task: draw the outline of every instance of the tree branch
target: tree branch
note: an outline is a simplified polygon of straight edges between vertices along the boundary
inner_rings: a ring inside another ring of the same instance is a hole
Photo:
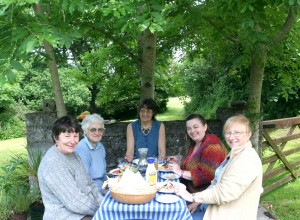
[[[299,7],[299,6],[296,1],[294,5],[290,7],[289,12],[283,25],[279,33],[271,40],[270,45],[274,45],[279,43],[283,41],[286,36],[287,36],[293,27],[297,20],[297,14]]]
[[[93,27],[90,28],[96,29],[107,39],[108,39],[114,42],[119,45],[122,49],[124,49],[132,60],[137,60],[137,57],[124,42],[119,39],[115,37],[106,30],[104,29],[102,29],[98,27],[93,26]]]
[[[208,23],[216,30],[226,39],[227,39],[232,42],[235,43],[239,43],[239,39],[232,36],[227,36],[225,32],[223,31],[221,27],[220,27],[215,23],[211,21],[212,20],[208,18],[204,16],[203,15],[203,19]]]

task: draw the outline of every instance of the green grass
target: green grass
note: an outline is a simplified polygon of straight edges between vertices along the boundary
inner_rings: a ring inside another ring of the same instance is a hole
[[[185,114],[183,106],[183,101],[179,98],[175,97],[173,98],[169,98],[169,100],[167,104],[167,111],[161,114],[159,114],[155,117],[159,120],[162,121],[167,121],[184,120],[185,118]]]
[[[26,151],[27,143],[26,138],[15,138],[17,139],[12,139],[8,140],[0,141],[0,167],[5,162],[10,159],[10,156],[17,153],[20,154],[22,153],[27,154],[27,149]],[[1,174],[1,169],[0,172]]]
[[[299,204],[300,206],[300,178],[292,181],[272,191],[261,197],[261,203],[275,216],[281,220],[298,220],[300,217]],[[277,138],[285,136],[288,132],[288,129],[282,129],[278,130],[274,130],[269,134],[273,138]],[[284,151],[291,149],[295,149],[295,148],[300,146],[300,138],[295,140],[287,142],[289,143],[284,147]],[[288,161],[291,162],[300,161],[300,153],[298,152],[287,157]],[[288,173],[278,175],[270,179],[266,182],[269,186],[270,183],[278,181],[281,178],[288,175]],[[269,148],[263,151],[263,156],[268,156],[274,154],[273,150]],[[283,166],[283,162],[276,162],[275,167]],[[299,128],[297,128],[293,133],[299,133]],[[299,170],[299,165],[294,169]],[[264,165],[264,170],[266,170],[266,165]]]
[[[278,188],[263,196],[262,196],[261,200],[261,204],[265,207],[275,216],[280,220],[298,220],[300,217],[300,209],[299,211],[300,203],[300,180],[299,178],[286,184]]]

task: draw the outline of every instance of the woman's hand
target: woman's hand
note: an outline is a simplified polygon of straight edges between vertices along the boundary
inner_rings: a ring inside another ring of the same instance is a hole
[[[173,164],[174,163],[170,163],[169,166],[169,170],[179,175],[180,176],[182,171],[179,165],[175,163]]]
[[[198,207],[201,203],[197,203],[195,202],[193,203],[192,203],[187,206],[189,211],[190,211],[191,214],[195,212],[196,211]]]
[[[193,200],[192,194],[189,193],[186,189],[179,187],[175,187],[175,193],[182,198],[187,201],[192,202]]]
[[[178,160],[176,156],[170,156],[166,159],[171,163],[177,163],[178,165]]]
[[[126,158],[124,159],[128,161],[129,162],[133,162],[131,161],[135,158],[134,157],[130,155],[127,155],[123,158]]]

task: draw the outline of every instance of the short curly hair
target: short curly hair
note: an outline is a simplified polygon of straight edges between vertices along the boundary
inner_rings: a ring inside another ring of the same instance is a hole
[[[52,138],[54,142],[55,143],[61,133],[67,132],[72,133],[77,133],[81,134],[82,132],[81,126],[80,123],[75,117],[71,116],[67,115],[69,116],[64,116],[56,120],[53,126],[52,131]]]
[[[81,123],[83,131],[86,132],[88,131],[88,129],[92,123],[98,123],[102,125],[104,125],[104,119],[98,114],[94,113],[94,114],[87,115]]]

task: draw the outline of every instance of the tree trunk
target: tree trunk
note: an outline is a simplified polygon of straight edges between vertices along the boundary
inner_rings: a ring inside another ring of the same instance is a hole
[[[148,98],[154,98],[154,90],[155,86],[154,79],[155,64],[156,56],[156,41],[157,37],[156,34],[151,33],[150,29],[146,29],[143,34],[142,37],[142,43],[143,49],[142,60],[141,71],[142,69],[140,81],[141,81],[141,99]]]
[[[52,46],[49,42],[45,41],[43,42],[46,53],[48,55],[49,59],[49,69],[51,77],[52,83],[52,90],[54,94],[57,112],[57,116],[60,117],[67,115],[67,113],[63,99],[62,91],[56,62],[55,58],[55,54]],[[40,16],[44,16],[44,15],[41,4],[35,4],[34,9],[35,13]]]
[[[261,101],[262,87],[264,71],[267,55],[267,50],[265,46],[266,45],[258,45],[257,47],[253,49],[252,53],[251,66],[250,79],[249,92],[248,109],[249,107],[250,118],[252,125],[253,134],[251,140],[253,145],[257,152],[260,152],[258,151],[259,143],[259,129],[261,118]]]
[[[99,92],[100,91],[94,83],[89,89],[91,93],[91,99],[89,103],[89,107],[88,109],[90,113],[95,113],[97,108],[96,103],[96,99]]]
[[[67,113],[64,102],[62,92],[57,66],[56,62],[53,48],[50,43],[49,43],[46,41],[44,41],[44,46],[46,53],[50,58],[49,63],[49,68],[51,76],[52,82],[52,90],[54,94],[55,98],[56,107],[57,111],[57,116],[60,117],[67,115]]]

